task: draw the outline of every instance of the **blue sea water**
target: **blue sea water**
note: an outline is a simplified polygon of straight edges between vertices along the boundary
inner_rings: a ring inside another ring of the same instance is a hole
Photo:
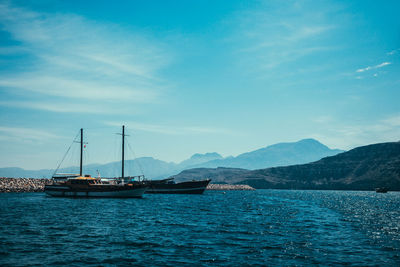
[[[373,192],[258,190],[254,191],[207,191],[202,195],[144,195],[144,199],[75,199],[46,197],[44,193],[0,194],[0,266],[69,265],[124,266],[129,264],[147,266],[206,266],[247,265],[290,266],[327,265],[400,266],[400,193],[377,194]]]

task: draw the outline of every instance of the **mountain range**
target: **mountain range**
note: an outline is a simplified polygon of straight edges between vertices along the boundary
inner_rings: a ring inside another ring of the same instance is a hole
[[[220,154],[216,153],[195,154],[190,158],[178,164],[155,159],[151,157],[143,157],[132,160],[125,161],[125,174],[132,175],[145,174],[147,178],[152,179],[164,178],[178,173],[186,169],[205,167],[224,167],[248,169],[252,170],[257,169],[275,166],[282,166],[306,163],[343,152],[342,150],[335,149],[331,149],[314,139],[304,139],[297,142],[287,143],[280,143],[269,146],[253,151],[241,154],[236,157],[229,157],[223,158]],[[51,169],[35,170],[25,170],[21,168],[12,167],[10,168],[0,168],[0,177],[21,177],[44,178],[50,178],[55,171]],[[115,177],[120,176],[121,162],[112,162],[105,164],[92,164],[84,166],[84,173],[90,174],[96,177],[99,173],[102,177]],[[68,167],[57,170],[60,173],[75,173],[79,172],[79,167]]]
[[[314,139],[304,139],[297,142],[285,143],[280,143],[269,146],[253,151],[241,154],[236,157],[230,157],[211,160],[198,165],[192,165],[192,167],[207,167],[209,168],[224,167],[240,168],[253,170],[258,169],[277,166],[283,166],[306,163],[318,160],[324,157],[335,155],[344,151],[343,150],[335,149],[331,149]]]
[[[386,187],[392,190],[400,191],[400,142],[389,142],[376,144],[354,148],[354,149],[307,164],[301,164],[283,167],[278,167],[266,168],[252,171],[248,170],[233,168],[199,168],[186,170],[175,176],[175,180],[185,180],[211,178],[215,184],[216,183],[247,184],[256,188],[293,189],[320,189],[343,190],[372,190],[377,187]]]

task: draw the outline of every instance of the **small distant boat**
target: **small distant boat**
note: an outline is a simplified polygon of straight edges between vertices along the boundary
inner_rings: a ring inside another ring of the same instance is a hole
[[[202,194],[205,190],[208,184],[210,183],[211,179],[200,180],[196,180],[183,182],[175,183],[174,178],[167,178],[169,179],[157,180],[147,180],[146,183],[148,186],[146,193],[170,194]]]
[[[81,147],[80,170],[80,174],[56,174],[52,177],[53,183],[45,186],[44,190],[46,194],[56,197],[107,197],[130,198],[140,198],[149,186],[143,182],[144,177],[142,176],[136,176],[124,177],[124,146],[125,128],[123,125],[122,134],[122,176],[117,178],[104,179],[92,177],[89,175],[82,175],[82,163],[83,141],[83,129],[81,129],[81,139],[80,143]],[[137,177],[139,181],[134,181]],[[141,177],[143,178],[140,182]]]
[[[375,191],[378,193],[387,193],[388,192],[388,188],[384,187],[379,187],[381,188],[375,188]]]

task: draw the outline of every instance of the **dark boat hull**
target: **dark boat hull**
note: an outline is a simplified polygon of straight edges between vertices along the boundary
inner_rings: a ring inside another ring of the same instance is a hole
[[[127,186],[108,185],[92,186],[85,188],[84,187],[78,188],[71,187],[64,185],[46,185],[44,190],[47,195],[55,197],[76,197],[99,198],[141,198],[148,186]]]
[[[387,193],[388,191],[388,189],[384,187],[380,188],[376,188],[375,191],[378,193]]]
[[[192,181],[177,183],[168,183],[164,180],[154,181],[148,181],[148,188],[145,193],[160,194],[202,194],[211,180],[207,178],[207,180],[196,181]]]

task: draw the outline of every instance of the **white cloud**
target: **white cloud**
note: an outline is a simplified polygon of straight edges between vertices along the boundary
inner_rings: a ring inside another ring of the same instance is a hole
[[[383,62],[383,63],[373,66],[369,66],[365,68],[362,68],[355,71],[359,73],[375,69],[378,69],[386,66],[392,64],[391,62]]]
[[[9,32],[13,39],[22,44],[18,46],[1,47],[0,54],[24,53],[26,57],[24,65],[18,65],[18,71],[0,76],[0,90],[6,91],[11,94],[16,93],[32,99],[42,98],[35,104],[26,105],[21,102],[20,106],[35,108],[47,101],[45,105],[49,111],[67,112],[86,111],[85,107],[75,103],[76,109],[52,107],[55,96],[59,101],[67,99],[84,99],[88,103],[100,105],[113,101],[118,103],[117,111],[121,105],[155,103],[161,100],[160,94],[167,82],[159,78],[157,74],[159,70],[167,65],[170,58],[167,54],[162,44],[157,43],[149,37],[143,34],[129,32],[111,24],[100,24],[73,14],[51,14],[35,12],[3,3],[0,7],[0,24],[5,31]]]
[[[392,64],[391,62],[384,62],[380,64],[376,66],[375,67],[375,68],[379,68]]]

